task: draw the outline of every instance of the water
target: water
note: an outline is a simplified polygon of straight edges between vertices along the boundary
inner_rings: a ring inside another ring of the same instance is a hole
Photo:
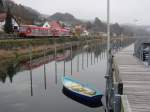
[[[95,51],[91,48],[91,52],[86,50],[74,53],[72,63],[72,65],[70,60],[66,60],[64,64],[64,61],[61,61],[57,62],[53,61],[34,69],[30,70],[21,71],[15,74],[14,73],[12,77],[7,77],[5,81],[1,81],[0,84],[0,112],[55,112],[104,112],[104,106],[93,108],[87,106],[77,102],[69,98],[62,93],[62,77],[64,74],[72,77],[83,82],[93,85],[103,93],[105,93],[105,80],[104,76],[106,73],[106,56],[105,49],[104,51],[105,46],[100,46],[95,48],[97,49]],[[102,101],[104,102],[105,98],[103,96]],[[65,72],[64,69],[64,65],[65,65]]]

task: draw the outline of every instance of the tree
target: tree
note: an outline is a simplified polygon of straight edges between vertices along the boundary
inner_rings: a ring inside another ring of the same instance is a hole
[[[0,0],[0,12],[4,12],[4,5],[2,0]]]
[[[86,29],[89,30],[92,28],[92,24],[89,20],[86,24]]]
[[[13,26],[12,19],[12,15],[10,11],[10,8],[8,6],[7,15],[5,20],[4,31],[7,33],[12,33],[13,31]]]

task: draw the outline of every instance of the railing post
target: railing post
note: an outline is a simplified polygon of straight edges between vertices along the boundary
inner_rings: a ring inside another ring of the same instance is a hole
[[[119,83],[118,86],[118,94],[122,95],[123,93],[123,83]]]
[[[114,112],[121,112],[121,95],[117,94],[115,94],[114,97]]]
[[[148,66],[150,66],[150,49],[148,52],[149,55],[148,56]]]

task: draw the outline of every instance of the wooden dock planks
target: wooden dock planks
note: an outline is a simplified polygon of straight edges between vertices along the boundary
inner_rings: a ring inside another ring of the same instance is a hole
[[[119,76],[121,79],[123,83],[123,94],[127,96],[127,99],[129,103],[131,110],[131,112],[150,112],[150,68],[146,66],[137,58],[133,56],[134,50],[134,46],[133,44],[128,47],[122,50],[114,56],[115,63],[117,64],[119,72]]]

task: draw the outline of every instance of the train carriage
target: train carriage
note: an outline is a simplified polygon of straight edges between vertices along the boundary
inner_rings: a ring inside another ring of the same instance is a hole
[[[64,28],[48,28],[40,27],[32,25],[23,25],[21,26],[20,27],[19,32],[19,36],[24,37],[54,37],[67,36],[71,36],[70,29]]]
[[[28,37],[37,37],[44,36],[42,37],[47,36],[52,36],[52,34],[50,28],[45,28],[31,25],[22,25],[24,26],[20,26],[19,32],[19,36]]]

